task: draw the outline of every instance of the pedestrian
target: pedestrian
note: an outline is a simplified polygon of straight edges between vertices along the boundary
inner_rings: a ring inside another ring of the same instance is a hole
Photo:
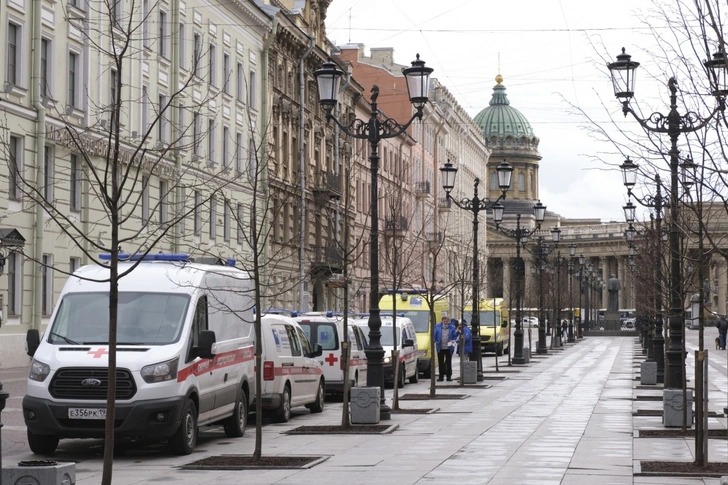
[[[568,329],[568,325],[566,320],[563,320],[562,323],[561,328],[561,332],[562,340],[566,338],[567,337]]]
[[[457,335],[455,327],[449,320],[448,316],[443,316],[442,321],[435,326],[434,333],[434,338],[438,357],[439,373],[438,381],[443,381],[446,376],[447,381],[452,381],[452,361],[453,347],[456,343]]]
[[[462,320],[456,330],[457,334],[458,348],[458,355],[462,355],[464,360],[469,362],[472,351],[472,333],[468,326],[466,321]],[[462,337],[462,345],[460,345]]]
[[[719,332],[719,342],[721,351],[726,349],[726,336],[728,333],[728,319],[726,319],[726,316],[721,316],[719,320],[717,325]]]

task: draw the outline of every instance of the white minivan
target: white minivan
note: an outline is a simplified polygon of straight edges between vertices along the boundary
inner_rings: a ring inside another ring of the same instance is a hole
[[[279,422],[287,422],[291,416],[291,408],[304,405],[313,413],[320,413],[324,410],[325,388],[325,380],[322,367],[316,358],[323,354],[320,344],[311,345],[303,330],[294,319],[279,314],[263,314],[261,318],[261,333],[263,372],[261,395],[261,404],[264,411],[272,414],[274,419]]]
[[[344,388],[344,363],[341,358],[344,329],[344,316],[334,316],[332,312],[308,312],[294,318],[300,325],[312,344],[320,344],[324,353],[317,359],[323,368],[326,386],[326,392],[330,394],[342,393]],[[352,387],[366,385],[367,373],[367,361],[365,353],[365,338],[360,327],[352,324],[353,319],[349,319],[347,328],[349,347],[349,381]]]
[[[115,436],[121,438],[162,437],[168,440],[171,450],[177,454],[190,454],[195,447],[199,426],[221,422],[228,437],[239,437],[244,435],[251,398],[255,394],[252,283],[247,273],[230,265],[196,264],[183,254],[154,254],[146,256],[134,269],[119,280]],[[109,336],[109,301],[108,266],[90,265],[79,269],[67,280],[42,339],[36,329],[28,331],[28,352],[32,357],[27,389],[22,405],[30,449],[36,454],[52,454],[62,438],[103,438],[108,380]],[[120,273],[127,271],[138,257],[119,264]]]
[[[381,315],[382,324],[380,331],[381,335],[380,342],[385,352],[384,358],[383,375],[385,383],[393,383],[393,368],[391,358],[391,353],[394,347],[394,342],[396,341],[399,354],[398,387],[403,388],[407,379],[412,383],[418,383],[418,351],[416,331],[411,320],[407,317],[397,316],[396,321],[397,328],[393,328],[394,320],[391,315]],[[355,319],[354,323],[360,327],[367,337],[367,342],[369,332],[368,319]]]

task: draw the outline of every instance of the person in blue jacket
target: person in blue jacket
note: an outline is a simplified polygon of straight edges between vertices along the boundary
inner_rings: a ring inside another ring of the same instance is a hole
[[[469,362],[472,351],[472,334],[465,320],[462,320],[457,328],[458,355],[464,354],[464,360]],[[461,336],[463,337],[463,342],[460,346],[461,340]]]
[[[448,316],[443,316],[442,321],[435,326],[434,333],[435,344],[438,357],[439,373],[438,381],[442,381],[446,377],[448,381],[452,381],[452,359],[453,349],[457,339],[457,335],[455,326],[449,320]]]

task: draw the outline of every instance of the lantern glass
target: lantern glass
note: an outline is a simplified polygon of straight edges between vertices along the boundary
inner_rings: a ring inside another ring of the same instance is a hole
[[[498,203],[493,206],[493,215],[494,221],[497,225],[501,223],[503,219],[504,211],[504,207],[502,204]]]
[[[421,109],[428,100],[429,78],[434,69],[426,66],[424,61],[420,60],[419,54],[416,54],[416,60],[411,62],[411,67],[403,68],[401,72],[405,75],[410,101],[417,109]]]
[[[634,95],[635,69],[639,66],[639,62],[631,61],[631,55],[625,53],[625,48],[622,48],[622,53],[617,56],[617,61],[608,64],[607,66],[611,74],[615,96],[624,102],[628,102]]]
[[[575,243],[571,243],[569,246],[569,256],[573,258],[576,254],[576,249],[577,247]]]
[[[628,202],[623,208],[624,213],[626,222],[631,223],[635,222],[636,213],[635,215],[636,210],[636,206],[630,201],[628,201]]]
[[[682,177],[682,183],[686,189],[690,189],[694,184],[696,180],[696,173],[697,165],[693,162],[692,158],[688,157],[681,165]]]
[[[620,167],[623,177],[623,183],[628,190],[632,189],[636,183],[637,174],[639,166],[632,161],[628,157]]]
[[[546,210],[546,206],[542,204],[540,200],[538,200],[534,207],[533,206],[536,221],[539,225],[544,222]]]
[[[314,72],[314,77],[316,78],[320,104],[326,108],[331,109],[338,103],[338,96],[340,81],[344,73],[342,70],[338,69],[336,65],[330,59],[322,65],[322,67]]]
[[[510,188],[513,169],[511,165],[504,161],[498,165],[497,170],[498,181],[500,190],[504,193]]]
[[[579,263],[580,265],[584,265],[585,261],[585,258],[583,254],[580,254],[578,258]]]
[[[448,195],[452,190],[454,188],[455,178],[458,168],[456,167],[448,160],[446,164],[442,168],[441,166],[440,170],[442,177],[442,184],[443,188]]]
[[[554,243],[558,244],[560,240],[560,235],[561,231],[559,227],[555,227],[551,230],[552,240]]]
[[[721,52],[717,52],[713,54],[712,59],[704,62],[704,64],[711,72],[711,84],[713,88],[712,94],[717,97],[724,98],[728,93],[728,66],[724,54]]]

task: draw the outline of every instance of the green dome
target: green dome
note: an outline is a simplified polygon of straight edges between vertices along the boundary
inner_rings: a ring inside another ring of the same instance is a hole
[[[511,106],[506,93],[506,88],[501,84],[502,78],[499,74],[496,78],[497,83],[493,89],[493,94],[488,106],[475,116],[474,121],[483,131],[486,141],[495,136],[503,139],[507,137],[519,138],[523,137],[530,138],[536,137],[530,124],[523,114]]]

